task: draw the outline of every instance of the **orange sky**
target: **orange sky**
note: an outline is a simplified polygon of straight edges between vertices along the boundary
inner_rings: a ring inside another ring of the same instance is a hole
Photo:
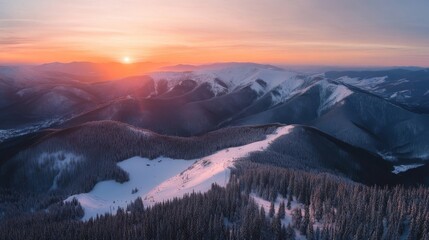
[[[194,63],[222,62],[235,61],[298,64],[347,65],[410,65],[429,66],[429,4],[424,0],[412,0],[413,4],[399,0],[361,1],[345,0],[341,1],[329,0],[322,1],[280,0],[204,0],[160,0],[156,1],[146,0],[81,0],[67,1],[45,0],[15,0],[11,1],[0,1],[0,63],[29,63],[83,61],[103,62],[120,61],[127,55],[133,62]]]

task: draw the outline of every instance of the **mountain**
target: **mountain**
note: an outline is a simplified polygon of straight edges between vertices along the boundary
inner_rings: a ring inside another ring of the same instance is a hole
[[[239,109],[247,106],[262,93],[267,86],[264,81],[252,82],[260,74],[269,74],[286,79],[291,75],[286,72],[278,70],[274,71],[265,66],[260,68],[256,65],[238,64],[225,69],[224,65],[204,67],[201,73],[195,73],[199,76],[194,79],[186,79],[186,73],[167,73],[177,78],[165,80],[158,77],[167,75],[163,73],[155,73],[149,77],[132,77],[110,81],[97,82],[95,83],[83,81],[78,78],[65,78],[60,81],[34,77],[38,81],[31,79],[25,88],[15,84],[9,89],[4,90],[11,98],[10,103],[2,106],[1,128],[4,129],[3,138],[11,137],[16,129],[28,129],[32,131],[39,128],[59,125],[65,122],[64,126],[69,126],[93,120],[120,120],[150,129],[159,130],[165,125],[156,123],[168,120],[164,113],[173,110],[180,110],[183,120],[176,126],[163,132],[171,134],[176,132],[181,135],[191,135],[214,129],[217,124]],[[199,118],[208,118],[209,124],[201,123],[200,129],[189,129],[187,115],[192,114]],[[22,74],[12,75],[7,75],[14,80],[5,81],[6,77],[1,77],[2,82],[22,82]],[[210,79],[217,74],[233,77],[226,83],[219,79]],[[218,104],[224,105],[233,98],[236,104],[227,109],[217,108]],[[36,73],[48,75],[53,73],[39,72],[33,69]],[[207,116],[207,111],[215,111],[211,116]],[[124,111],[120,109],[136,109],[133,111]],[[159,111],[163,108],[171,109],[167,111]],[[55,73],[56,78],[62,76]],[[141,108],[144,111],[135,111]],[[180,106],[183,110],[176,108]],[[287,75],[282,76],[283,72]]]
[[[429,151],[429,116],[427,112],[428,70],[419,68],[404,68],[300,73],[275,66],[251,63],[220,63],[197,66],[183,65],[167,67],[146,74],[128,75],[125,65],[106,73],[105,64],[79,63],[55,63],[37,66],[0,67],[0,239],[56,239],[61,238],[72,239],[77,235],[87,238],[105,236],[130,239],[151,238],[175,239],[178,233],[203,239],[207,238],[266,239],[283,238],[318,239],[386,238],[423,238],[426,230],[416,223],[428,219]],[[134,73],[144,73],[138,64],[128,70]]]
[[[402,69],[390,69],[392,70],[374,71],[360,71],[328,72],[324,74],[332,80],[337,81],[354,89],[372,93],[394,103],[402,106],[410,110],[415,112],[427,114],[429,109],[429,93],[427,90],[429,86],[428,80],[429,78],[429,69],[418,69],[414,70]]]

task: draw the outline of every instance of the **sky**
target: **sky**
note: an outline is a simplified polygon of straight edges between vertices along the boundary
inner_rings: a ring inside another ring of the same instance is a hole
[[[251,62],[308,65],[408,66],[429,66],[429,1],[425,0],[235,0],[79,0],[68,1],[47,0],[0,0],[0,63],[28,63],[84,61],[101,62],[155,62],[177,64],[200,64],[214,62]]]

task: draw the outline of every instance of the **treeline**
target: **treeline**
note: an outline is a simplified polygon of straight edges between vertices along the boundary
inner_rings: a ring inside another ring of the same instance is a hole
[[[248,163],[241,163],[231,174],[231,179],[225,189],[215,185],[206,194],[195,193],[147,208],[143,207],[142,199],[138,199],[126,209],[119,209],[116,215],[105,215],[85,222],[77,221],[76,216],[79,212],[53,220],[53,216],[58,210],[46,211],[25,218],[19,217],[11,218],[0,223],[0,239],[182,239],[295,239],[297,232],[310,240],[341,239],[429,239],[429,188],[423,187],[405,188],[401,186],[389,187],[366,186],[352,182],[346,179],[328,174],[314,173]],[[250,196],[251,192],[271,202],[282,196],[285,201],[276,209],[273,203],[268,211],[257,205]],[[288,225],[282,220],[287,217],[292,218],[292,222]],[[300,205],[291,205],[291,201],[298,201]],[[292,216],[285,216],[288,212]]]

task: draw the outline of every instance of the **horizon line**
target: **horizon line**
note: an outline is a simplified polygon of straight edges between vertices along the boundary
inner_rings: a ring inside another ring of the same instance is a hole
[[[129,66],[143,64],[149,64],[160,65],[160,67],[170,67],[183,65],[184,66],[193,66],[195,67],[207,65],[222,64],[256,64],[265,65],[297,67],[335,67],[348,68],[346,67],[355,68],[420,68],[429,68],[429,65],[425,66],[421,65],[374,65],[352,64],[319,64],[311,63],[307,64],[301,63],[293,63],[271,62],[262,62],[240,61],[219,61],[196,63],[177,63],[173,62],[169,63],[165,62],[145,61],[139,61],[126,64],[119,61],[94,61],[76,60],[74,61],[58,61],[36,62],[0,62],[0,66],[38,66],[52,64],[97,64],[101,65],[106,64],[116,64],[120,65]]]

